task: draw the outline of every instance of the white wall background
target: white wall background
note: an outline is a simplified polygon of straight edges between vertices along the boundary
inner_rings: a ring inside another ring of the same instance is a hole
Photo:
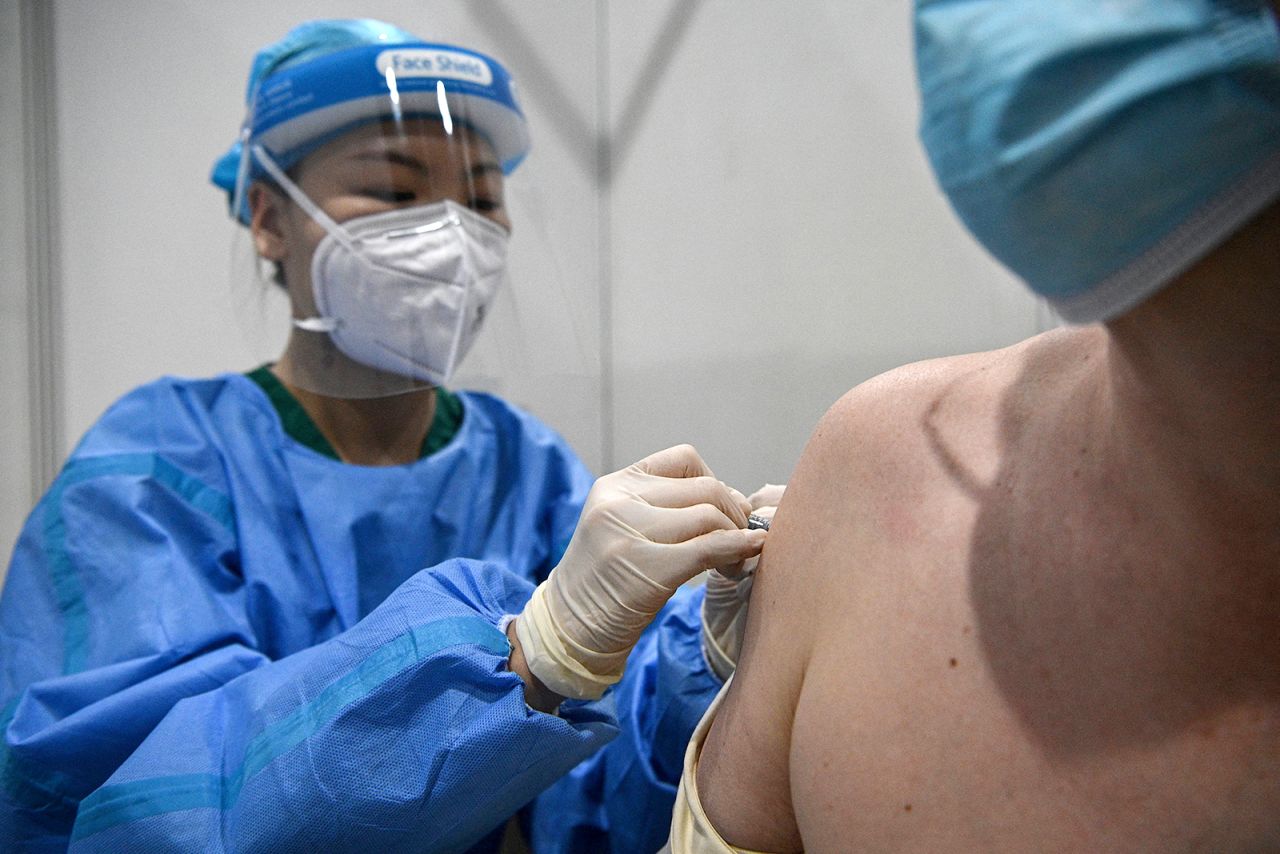
[[[920,358],[1006,345],[1044,326],[1043,312],[962,231],[933,184],[915,137],[917,106],[911,55],[909,0],[700,0],[609,3],[605,0],[368,0],[219,0],[53,0],[56,221],[61,318],[61,418],[66,450],[116,396],[163,373],[195,375],[254,367],[284,338],[278,315],[235,308],[251,290],[231,280],[234,227],[207,175],[242,120],[244,79],[255,50],[304,18],[368,16],[386,19],[429,39],[455,42],[500,56],[518,79],[536,145],[515,189],[514,292],[553,295],[571,319],[578,353],[574,376],[552,378],[531,359],[492,346],[471,362],[465,381],[501,390],[559,429],[599,473],[681,440],[695,443],[720,476],[745,490],[787,477],[816,419],[844,390],[890,367]],[[11,74],[25,48],[12,37],[17,0],[3,0],[0,10],[0,394],[5,413],[0,422],[0,546],[6,554],[30,502],[22,280],[23,223],[20,212],[21,107]]]
[[[36,497],[32,477],[28,368],[27,263],[25,219],[23,94],[18,5],[11,0],[0,3],[0,547],[3,551],[0,567],[7,566],[8,555],[19,528]]]

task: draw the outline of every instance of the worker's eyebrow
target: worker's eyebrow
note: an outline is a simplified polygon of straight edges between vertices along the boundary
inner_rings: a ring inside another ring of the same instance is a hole
[[[432,176],[430,167],[412,155],[392,149],[379,148],[379,149],[359,151],[352,156],[351,160],[371,162],[389,162],[409,168],[427,177]],[[502,176],[502,169],[495,160],[485,159],[471,164],[466,170],[472,178],[480,178],[492,175]]]
[[[407,167],[429,177],[431,173],[427,165],[411,155],[390,149],[381,148],[363,150],[354,154],[351,159],[358,161],[379,162],[390,162]]]

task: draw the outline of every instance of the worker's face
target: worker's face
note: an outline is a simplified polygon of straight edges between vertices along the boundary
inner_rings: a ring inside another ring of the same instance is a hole
[[[338,224],[359,217],[449,200],[471,209],[510,230],[511,224],[504,202],[502,171],[490,143],[482,136],[462,126],[449,135],[438,120],[410,119],[398,128],[387,123],[366,125],[335,139],[303,159],[294,171],[294,180],[305,195]],[[297,316],[308,316],[315,310],[310,284],[310,265],[313,252],[326,235],[324,228],[279,191],[256,183],[250,195],[255,241],[262,257],[281,264]]]

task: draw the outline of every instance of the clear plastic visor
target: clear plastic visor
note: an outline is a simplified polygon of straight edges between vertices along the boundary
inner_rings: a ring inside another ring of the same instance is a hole
[[[287,385],[321,395],[342,398],[366,398],[400,394],[449,383],[505,288],[507,238],[512,225],[506,202],[506,180],[490,142],[440,90],[440,113],[402,115],[389,99],[386,115],[329,133],[298,152],[274,152],[256,140],[246,139],[233,210],[248,209],[247,247],[236,247],[234,277],[243,285],[281,289],[287,297],[291,320],[282,352],[264,359]]]

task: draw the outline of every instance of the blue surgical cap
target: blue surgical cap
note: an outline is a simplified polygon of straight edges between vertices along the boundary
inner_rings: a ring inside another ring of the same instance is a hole
[[[916,57],[922,98],[921,136],[940,185],[973,236],[1070,322],[1085,323],[1115,318],[1153,295],[1280,197],[1280,28],[1271,0],[915,0]]]
[[[304,22],[290,31],[278,41],[264,47],[255,56],[247,85],[246,104],[250,103],[262,80],[273,73],[349,48],[380,44],[392,44],[421,41],[417,37],[392,25],[372,19],[322,20]]]
[[[390,24],[370,19],[308,21],[292,29],[284,37],[260,50],[254,58],[246,90],[249,118],[244,129],[251,144],[262,144],[286,170],[324,141],[361,123],[386,116],[394,101],[397,108],[413,112],[415,104],[423,105],[423,112],[434,112],[440,86],[448,92],[451,101],[467,108],[467,122],[489,139],[506,174],[516,167],[529,150],[528,129],[509,74],[494,58],[457,46],[427,43]],[[210,181],[227,193],[232,205],[243,154],[243,134],[214,165]],[[243,202],[237,218],[248,223],[247,209]]]

